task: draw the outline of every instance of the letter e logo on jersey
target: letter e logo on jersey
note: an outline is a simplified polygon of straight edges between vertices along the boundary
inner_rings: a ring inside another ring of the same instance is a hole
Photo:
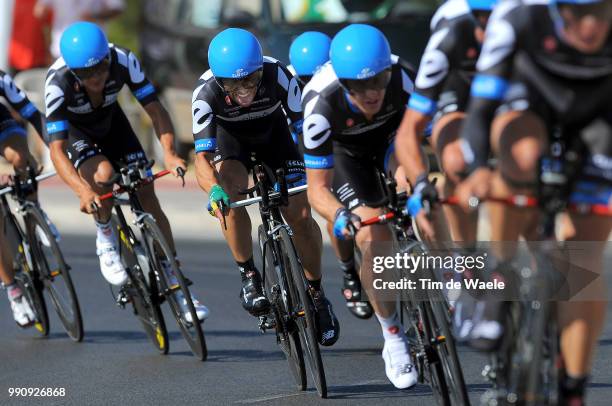
[[[211,107],[206,101],[200,100],[194,100],[192,107],[192,128],[193,134],[197,134],[204,130],[208,126],[212,120],[213,116]]]
[[[326,117],[320,114],[312,114],[305,118],[303,125],[304,144],[307,149],[311,150],[315,149],[324,143],[328,139],[331,134],[330,124]]]

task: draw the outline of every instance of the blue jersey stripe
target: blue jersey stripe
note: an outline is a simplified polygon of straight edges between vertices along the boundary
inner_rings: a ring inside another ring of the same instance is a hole
[[[37,108],[30,102],[22,108],[19,112],[19,113],[23,118],[27,119],[31,117],[37,110]]]
[[[306,154],[304,154],[304,159],[305,167],[311,169],[326,169],[333,168],[334,164],[333,154],[325,156],[317,156]]]
[[[410,98],[408,104],[408,108],[429,116],[434,114],[436,110],[437,106],[436,102],[418,93],[415,92],[410,95]]]
[[[139,89],[134,92],[135,97],[139,100],[141,100],[155,92],[155,89],[152,84],[151,85],[150,83],[145,86]]]
[[[67,130],[69,125],[68,121],[63,121],[48,122],[46,125],[47,130],[48,134],[52,134]]]
[[[196,153],[201,152],[210,152],[215,151],[216,147],[216,138],[207,138],[203,139],[197,139],[195,142],[195,151]]]
[[[504,96],[508,87],[508,82],[505,80],[499,77],[491,75],[482,75],[478,74],[473,80],[471,88],[471,96],[476,97],[494,100],[501,100]]]

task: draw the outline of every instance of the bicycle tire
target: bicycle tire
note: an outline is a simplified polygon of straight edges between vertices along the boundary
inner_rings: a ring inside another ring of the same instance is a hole
[[[50,326],[47,308],[42,293],[42,287],[40,282],[37,277],[32,275],[32,272],[24,259],[21,270],[15,274],[15,281],[23,292],[24,297],[31,306],[34,311],[36,316],[36,320],[34,323],[34,327],[41,337],[48,337]]]
[[[310,296],[306,291],[307,283],[301,263],[298,258],[296,250],[290,237],[288,231],[284,228],[279,228],[279,238],[278,242],[282,259],[282,265],[286,273],[289,272],[287,280],[290,286],[291,297],[295,306],[294,313],[303,314],[295,319],[298,327],[302,348],[306,349],[308,364],[318,393],[321,398],[327,398],[327,387],[325,374],[316,332],[314,311],[314,304]]]
[[[446,383],[453,405],[466,406],[470,404],[466,388],[465,382],[454,339],[449,327],[450,323],[450,316],[448,308],[444,300],[435,300],[443,298],[433,298],[430,304],[433,311],[433,317],[435,331],[439,337],[445,337],[435,347],[444,370]]]
[[[266,295],[270,299],[275,319],[275,326],[277,338],[277,342],[287,360],[291,374],[298,390],[302,391],[306,390],[307,382],[303,351],[300,342],[297,326],[293,323],[290,324],[286,322],[290,319],[288,316],[290,305],[280,293],[274,289],[288,290],[286,280],[280,281],[280,278],[286,279],[282,272],[278,275],[276,269],[278,262],[273,248],[274,241],[270,240],[271,244],[266,247],[265,245],[268,240],[266,232],[262,224],[258,228],[258,240],[262,258],[265,262],[264,275],[264,284],[266,291]]]
[[[123,230],[121,224],[116,215],[110,217],[119,240],[120,254],[123,264],[128,271],[129,282],[126,284],[125,288],[133,307],[134,313],[140,322],[146,334],[160,354],[165,355],[169,352],[169,343],[167,330],[159,302],[159,297],[156,291],[156,284],[148,284],[142,269],[140,267],[135,253],[135,249],[134,245],[138,243],[131,233],[131,230]],[[152,280],[149,274],[148,280]]]
[[[143,218],[142,234],[147,243],[150,261],[157,276],[157,282],[159,285],[159,291],[169,303],[173,315],[185,340],[186,340],[194,356],[203,362],[207,357],[207,348],[202,326],[198,319],[188,286],[170,247],[154,219],[151,217],[147,216]],[[161,260],[166,260],[176,278],[176,285],[172,285],[171,281],[161,265]],[[181,306],[178,301],[182,299],[185,300],[192,318],[192,322],[187,321],[183,315]],[[183,298],[179,297],[179,292],[182,294]]]
[[[60,248],[40,208],[36,206],[31,206],[26,209],[25,222],[26,230],[32,251],[34,264],[55,310],[68,336],[75,342],[81,342],[84,334],[82,315],[80,310],[80,306],[68,266],[65,261]]]

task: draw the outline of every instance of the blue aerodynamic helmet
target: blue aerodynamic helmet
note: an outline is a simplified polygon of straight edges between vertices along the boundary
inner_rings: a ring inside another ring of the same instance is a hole
[[[296,38],[291,45],[289,52],[289,59],[298,76],[312,76],[318,68],[329,60],[329,53],[331,41],[330,37],[320,32],[313,31],[309,31],[303,33]]]
[[[96,65],[109,55],[109,46],[107,38],[105,34],[100,27],[93,23],[87,22],[76,22],[67,27],[63,33],[60,40],[60,50],[62,57],[67,65],[71,69],[79,69],[88,68]]]
[[[339,79],[347,79],[358,80],[367,79],[389,68],[392,64],[390,47],[386,38],[382,32],[373,26],[362,24],[351,24],[340,31],[336,34],[331,43],[330,50],[330,58],[332,66],[336,74]]]
[[[467,0],[468,5],[471,10],[482,11],[492,11],[498,0]]]
[[[257,38],[251,33],[243,29],[235,28],[228,28],[216,35],[212,40],[209,46],[208,53],[208,60],[210,68],[214,76],[220,78],[228,78],[239,79],[247,76],[263,67],[263,57],[262,48]]]

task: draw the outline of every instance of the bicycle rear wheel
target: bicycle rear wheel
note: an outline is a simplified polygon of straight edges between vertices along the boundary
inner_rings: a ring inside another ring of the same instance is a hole
[[[140,322],[146,334],[159,352],[164,355],[168,353],[169,349],[168,335],[164,319],[159,306],[159,296],[157,293],[156,284],[147,282],[151,280],[151,272],[147,271],[146,278],[135,254],[136,249],[139,248],[138,243],[133,236],[130,229],[124,230],[118,218],[113,214],[112,221],[119,238],[120,255],[124,266],[128,269],[129,282],[122,288],[132,302],[134,313]]]
[[[296,384],[298,390],[302,391],[306,389],[307,382],[303,352],[300,342],[298,330],[296,325],[289,316],[289,310],[293,306],[287,301],[291,299],[282,293],[287,292],[288,288],[284,273],[277,274],[278,261],[277,261],[273,245],[273,240],[266,245],[268,238],[262,224],[258,229],[258,234],[259,246],[265,263],[264,274],[265,287],[267,296],[271,302],[275,320],[277,341],[288,362],[289,368]]]
[[[173,253],[156,223],[152,217],[144,217],[142,232],[147,244],[151,263],[156,274],[160,292],[167,300],[181,332],[195,357],[203,361],[207,358],[207,348],[201,323],[199,322],[187,283],[177,263]],[[180,300],[185,300],[192,322],[188,321],[182,311]],[[166,262],[172,275],[168,274],[160,262]]]
[[[26,229],[32,249],[34,265],[37,269],[43,284],[59,317],[65,331],[72,340],[79,342],[83,340],[83,322],[77,295],[69,271],[69,267],[65,262],[61,250],[42,213],[40,208],[34,206],[28,208],[25,218]]]
[[[283,269],[286,273],[289,286],[289,291],[293,306],[292,313],[296,315],[295,320],[299,330],[302,347],[306,349],[306,353],[309,367],[318,393],[323,398],[327,398],[327,388],[324,368],[318,343],[315,324],[315,313],[314,304],[310,296],[306,291],[307,283],[301,263],[298,258],[294,245],[286,229],[280,227],[278,240]]]

